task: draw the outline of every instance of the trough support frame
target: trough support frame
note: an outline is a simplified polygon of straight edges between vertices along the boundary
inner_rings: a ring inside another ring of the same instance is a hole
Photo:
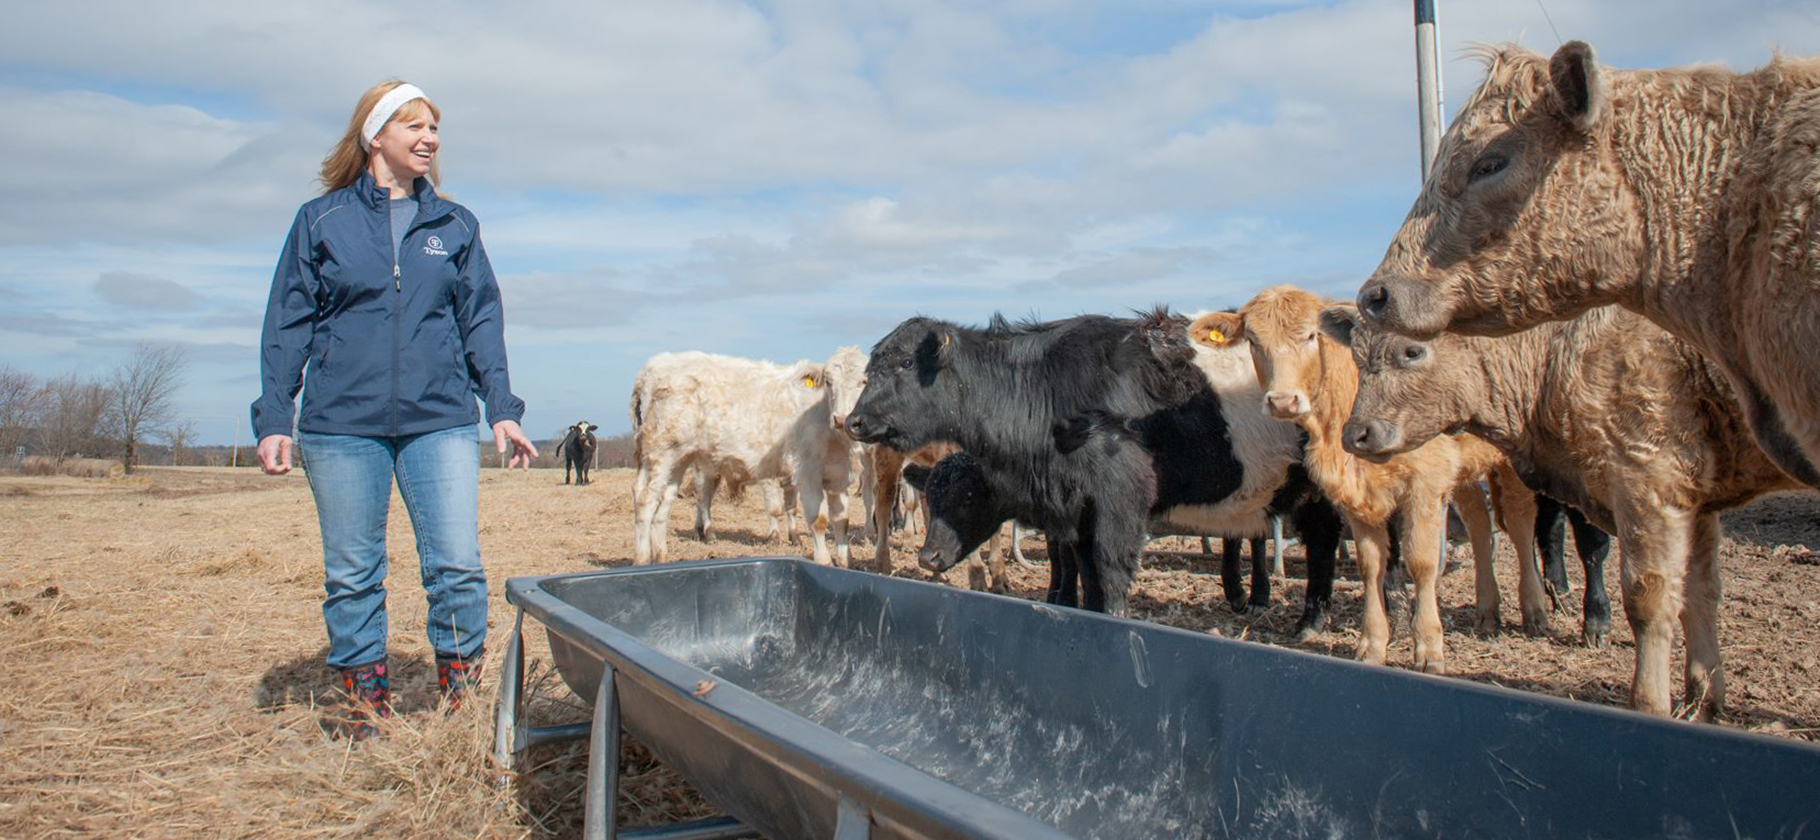
[[[524,753],[537,745],[586,738],[590,739],[583,836],[587,840],[739,840],[761,836],[732,817],[715,817],[662,825],[619,830],[616,825],[616,810],[620,781],[620,724],[615,667],[605,662],[590,724],[527,726],[524,721],[523,608],[517,609],[502,668],[495,722],[495,757],[501,768],[513,768]]]

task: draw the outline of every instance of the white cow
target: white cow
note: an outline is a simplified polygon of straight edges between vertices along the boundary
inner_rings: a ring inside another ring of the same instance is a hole
[[[813,538],[815,562],[848,565],[847,503],[853,440],[833,426],[829,408],[830,376],[860,375],[866,358],[857,347],[843,347],[824,363],[803,361],[789,365],[695,352],[658,354],[647,361],[634,383],[631,413],[638,470],[634,488],[636,565],[665,559],[669,510],[689,467],[739,486],[751,481],[787,479],[796,490]],[[831,528],[836,542],[831,556],[826,537]]]

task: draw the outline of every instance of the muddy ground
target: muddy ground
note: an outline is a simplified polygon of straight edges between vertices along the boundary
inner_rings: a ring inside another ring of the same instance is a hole
[[[379,740],[355,746],[326,734],[323,721],[336,701],[320,618],[321,568],[314,509],[303,477],[265,478],[248,469],[150,469],[124,480],[0,476],[0,837],[574,836],[580,828],[581,746],[542,747],[531,758],[532,772],[513,780],[488,763],[492,674],[479,702],[448,716],[428,702],[434,678],[410,531],[396,497],[390,546],[392,658],[399,713]],[[1728,726],[1809,740],[1820,738],[1820,556],[1820,498],[1791,493],[1767,499],[1727,517],[1722,638],[1730,684]],[[627,564],[631,551],[630,472],[600,471],[588,487],[563,486],[558,472],[486,472],[482,480],[482,541],[493,586],[492,630],[500,640],[511,618],[498,584],[510,576],[579,571]],[[1509,543],[1501,540],[1499,571],[1506,603],[1504,632],[1485,638],[1472,633],[1470,563],[1445,577],[1442,594],[1450,666],[1455,676],[1596,703],[1622,705],[1627,695],[1633,647],[1620,613],[1607,650],[1580,644],[1577,592],[1543,638],[1524,637],[1515,626],[1515,576]],[[1220,597],[1216,569],[1194,539],[1156,541],[1134,592],[1135,617],[1192,630],[1287,646],[1304,590],[1300,552],[1292,548],[1270,608],[1236,615]],[[759,493],[717,503],[717,539],[704,544],[687,535],[687,501],[677,504],[671,551],[680,560],[777,553],[790,547],[767,541]],[[631,780],[620,810],[631,825],[710,812],[683,784],[636,747],[626,759]],[[545,641],[529,633],[536,723],[585,720],[585,709],[547,672]],[[1299,647],[1349,658],[1359,613],[1357,575],[1344,563],[1336,592],[1336,629]],[[1013,595],[1040,598],[1047,570],[1012,567]],[[921,579],[909,540],[898,539],[894,574]],[[1408,666],[1411,644],[1402,632],[1391,648],[1392,665]],[[1041,541],[1031,540],[1026,552],[1041,560]]]

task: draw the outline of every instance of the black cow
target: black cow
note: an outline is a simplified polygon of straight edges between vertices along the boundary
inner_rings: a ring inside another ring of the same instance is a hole
[[[1184,319],[1161,309],[1137,320],[1094,316],[1013,326],[998,317],[983,331],[925,318],[908,319],[874,347],[867,370],[867,384],[846,424],[858,439],[910,450],[935,440],[953,441],[978,464],[977,476],[997,523],[1009,518],[1046,531],[1052,565],[1051,602],[1075,605],[1075,576],[1080,577],[1079,601],[1087,608],[1121,615],[1151,517],[1176,506],[1216,504],[1240,488],[1244,475],[1216,395],[1193,362]],[[1324,623],[1341,524],[1337,513],[1324,500],[1308,507],[1307,520],[1296,523],[1308,546],[1312,575],[1303,625]]]
[[[917,562],[934,573],[944,571],[984,543],[1012,514],[990,488],[985,466],[963,452],[945,459],[933,468],[906,467],[904,478],[923,492],[931,521]],[[1314,536],[1304,538],[1308,551],[1309,581],[1303,615],[1296,628],[1304,636],[1318,632],[1328,625],[1334,569],[1334,559],[1343,523],[1330,503],[1321,495],[1300,465],[1291,467],[1289,479],[1271,500],[1267,515],[1286,514],[1296,528]],[[1241,539],[1223,539],[1221,578],[1224,595],[1235,613],[1270,604],[1269,568],[1264,553],[1264,539],[1251,540],[1251,591],[1248,599],[1242,571]],[[1072,603],[1079,574],[1052,542],[1049,593],[1051,602]]]
[[[563,483],[570,484],[570,468],[574,469],[576,486],[589,484],[588,473],[594,458],[597,442],[594,432],[599,427],[584,420],[570,427],[561,441],[557,444],[557,449],[564,461],[565,474]]]

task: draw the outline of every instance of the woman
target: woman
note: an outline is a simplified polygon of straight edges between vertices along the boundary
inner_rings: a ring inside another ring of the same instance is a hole
[[[452,707],[477,676],[486,636],[487,590],[477,542],[478,455],[473,432],[478,394],[499,451],[515,450],[510,466],[527,466],[537,452],[519,427],[525,405],[510,392],[500,295],[470,211],[438,195],[439,109],[415,86],[388,81],[363,94],[342,139],[324,161],[320,177],[326,193],[300,208],[277,265],[263,325],[262,394],[251,410],[261,467],[270,475],[291,469],[294,401],[301,387],[305,394],[296,427],[319,517],[324,549],[328,660],[354,702],[353,736],[373,734],[373,716],[388,716],[385,527],[394,476],[413,524],[429,607],[427,630],[436,658],[441,697]]]

